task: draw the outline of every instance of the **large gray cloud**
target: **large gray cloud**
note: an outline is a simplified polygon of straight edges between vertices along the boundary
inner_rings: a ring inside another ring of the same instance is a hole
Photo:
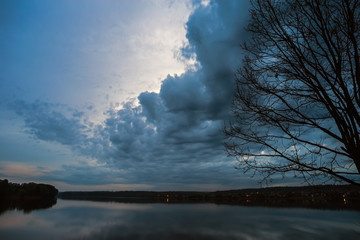
[[[244,30],[248,13],[248,1],[211,1],[206,7],[199,4],[190,17],[186,25],[188,44],[181,49],[181,58],[190,58],[196,56],[197,68],[191,69],[179,76],[167,76],[163,81],[159,93],[151,92],[143,92],[138,97],[139,105],[133,101],[125,102],[120,110],[109,109],[103,124],[93,127],[92,134],[86,134],[88,127],[80,117],[68,116],[50,110],[49,106],[40,103],[28,104],[21,102],[16,107],[17,112],[24,117],[26,126],[30,132],[40,139],[54,141],[64,144],[73,145],[80,152],[112,167],[123,169],[122,176],[127,182],[140,183],[161,183],[228,184],[234,184],[238,179],[231,174],[233,162],[225,160],[226,156],[223,150],[222,143],[223,139],[222,130],[224,120],[229,119],[229,111],[234,88],[234,72],[240,63],[242,54],[239,45],[244,41],[246,34]]]
[[[168,181],[170,176],[187,176],[187,179],[196,179],[196,171],[204,177],[207,168],[209,175],[213,176],[214,182],[217,177],[213,172],[210,165],[214,163],[222,163],[214,168],[225,167],[231,169],[230,160],[227,165],[224,160],[225,156],[222,146],[223,137],[222,132],[223,121],[229,117],[229,111],[234,88],[234,72],[239,65],[241,60],[240,44],[244,41],[248,5],[247,1],[211,1],[207,7],[199,6],[190,17],[186,26],[189,45],[182,48],[182,58],[190,57],[195,55],[199,67],[195,70],[190,70],[179,76],[168,76],[161,85],[160,93],[144,92],[138,96],[140,106],[133,105],[129,102],[125,104],[122,109],[117,111],[110,110],[105,125],[98,129],[96,137],[91,149],[102,149],[94,152],[94,157],[108,161],[122,167],[141,174],[136,174],[139,181],[140,177],[151,183],[151,180]],[[198,182],[203,182],[199,175]],[[206,181],[212,181],[210,176]]]

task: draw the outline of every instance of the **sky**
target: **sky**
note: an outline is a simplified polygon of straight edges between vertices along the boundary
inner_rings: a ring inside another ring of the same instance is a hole
[[[241,62],[243,55],[239,45],[248,38],[245,28],[247,24],[249,4],[246,0],[211,1],[195,0],[77,0],[48,1],[44,0],[1,0],[0,8],[0,178],[15,182],[43,182],[55,185],[60,191],[71,190],[205,190],[210,191],[239,188],[259,187],[257,180],[235,169],[236,160],[227,157],[223,144],[224,137],[222,131],[224,122],[230,118],[231,101],[234,89],[234,75]]]

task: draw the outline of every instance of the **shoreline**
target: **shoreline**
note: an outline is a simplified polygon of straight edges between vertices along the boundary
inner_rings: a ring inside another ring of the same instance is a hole
[[[330,209],[348,209],[360,211],[360,187],[349,185],[321,185],[317,186],[293,187],[276,187],[253,189],[247,189],[231,190],[211,192],[179,191],[99,191],[74,191],[60,192],[57,198],[65,200],[84,200],[129,203],[199,203],[208,203],[234,205],[251,206],[286,207],[300,207]]]

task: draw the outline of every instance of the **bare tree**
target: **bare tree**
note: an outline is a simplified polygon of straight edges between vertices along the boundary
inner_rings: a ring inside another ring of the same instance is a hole
[[[360,35],[360,0],[252,0],[251,17],[248,30],[253,36],[243,47],[246,53],[242,67],[238,70],[232,110],[235,118],[225,125],[224,132],[226,136],[225,148],[230,156],[236,157],[239,162],[238,169],[262,174],[262,180],[268,181],[276,174],[300,176],[310,183],[317,179],[343,181],[360,186],[360,62],[359,53]]]

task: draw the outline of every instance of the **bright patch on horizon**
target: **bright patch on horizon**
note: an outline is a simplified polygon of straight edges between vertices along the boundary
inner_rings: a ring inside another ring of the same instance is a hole
[[[0,161],[0,174],[3,176],[8,177],[23,177],[21,178],[37,177],[41,176],[50,171],[45,169],[44,169],[28,164],[16,163]]]

